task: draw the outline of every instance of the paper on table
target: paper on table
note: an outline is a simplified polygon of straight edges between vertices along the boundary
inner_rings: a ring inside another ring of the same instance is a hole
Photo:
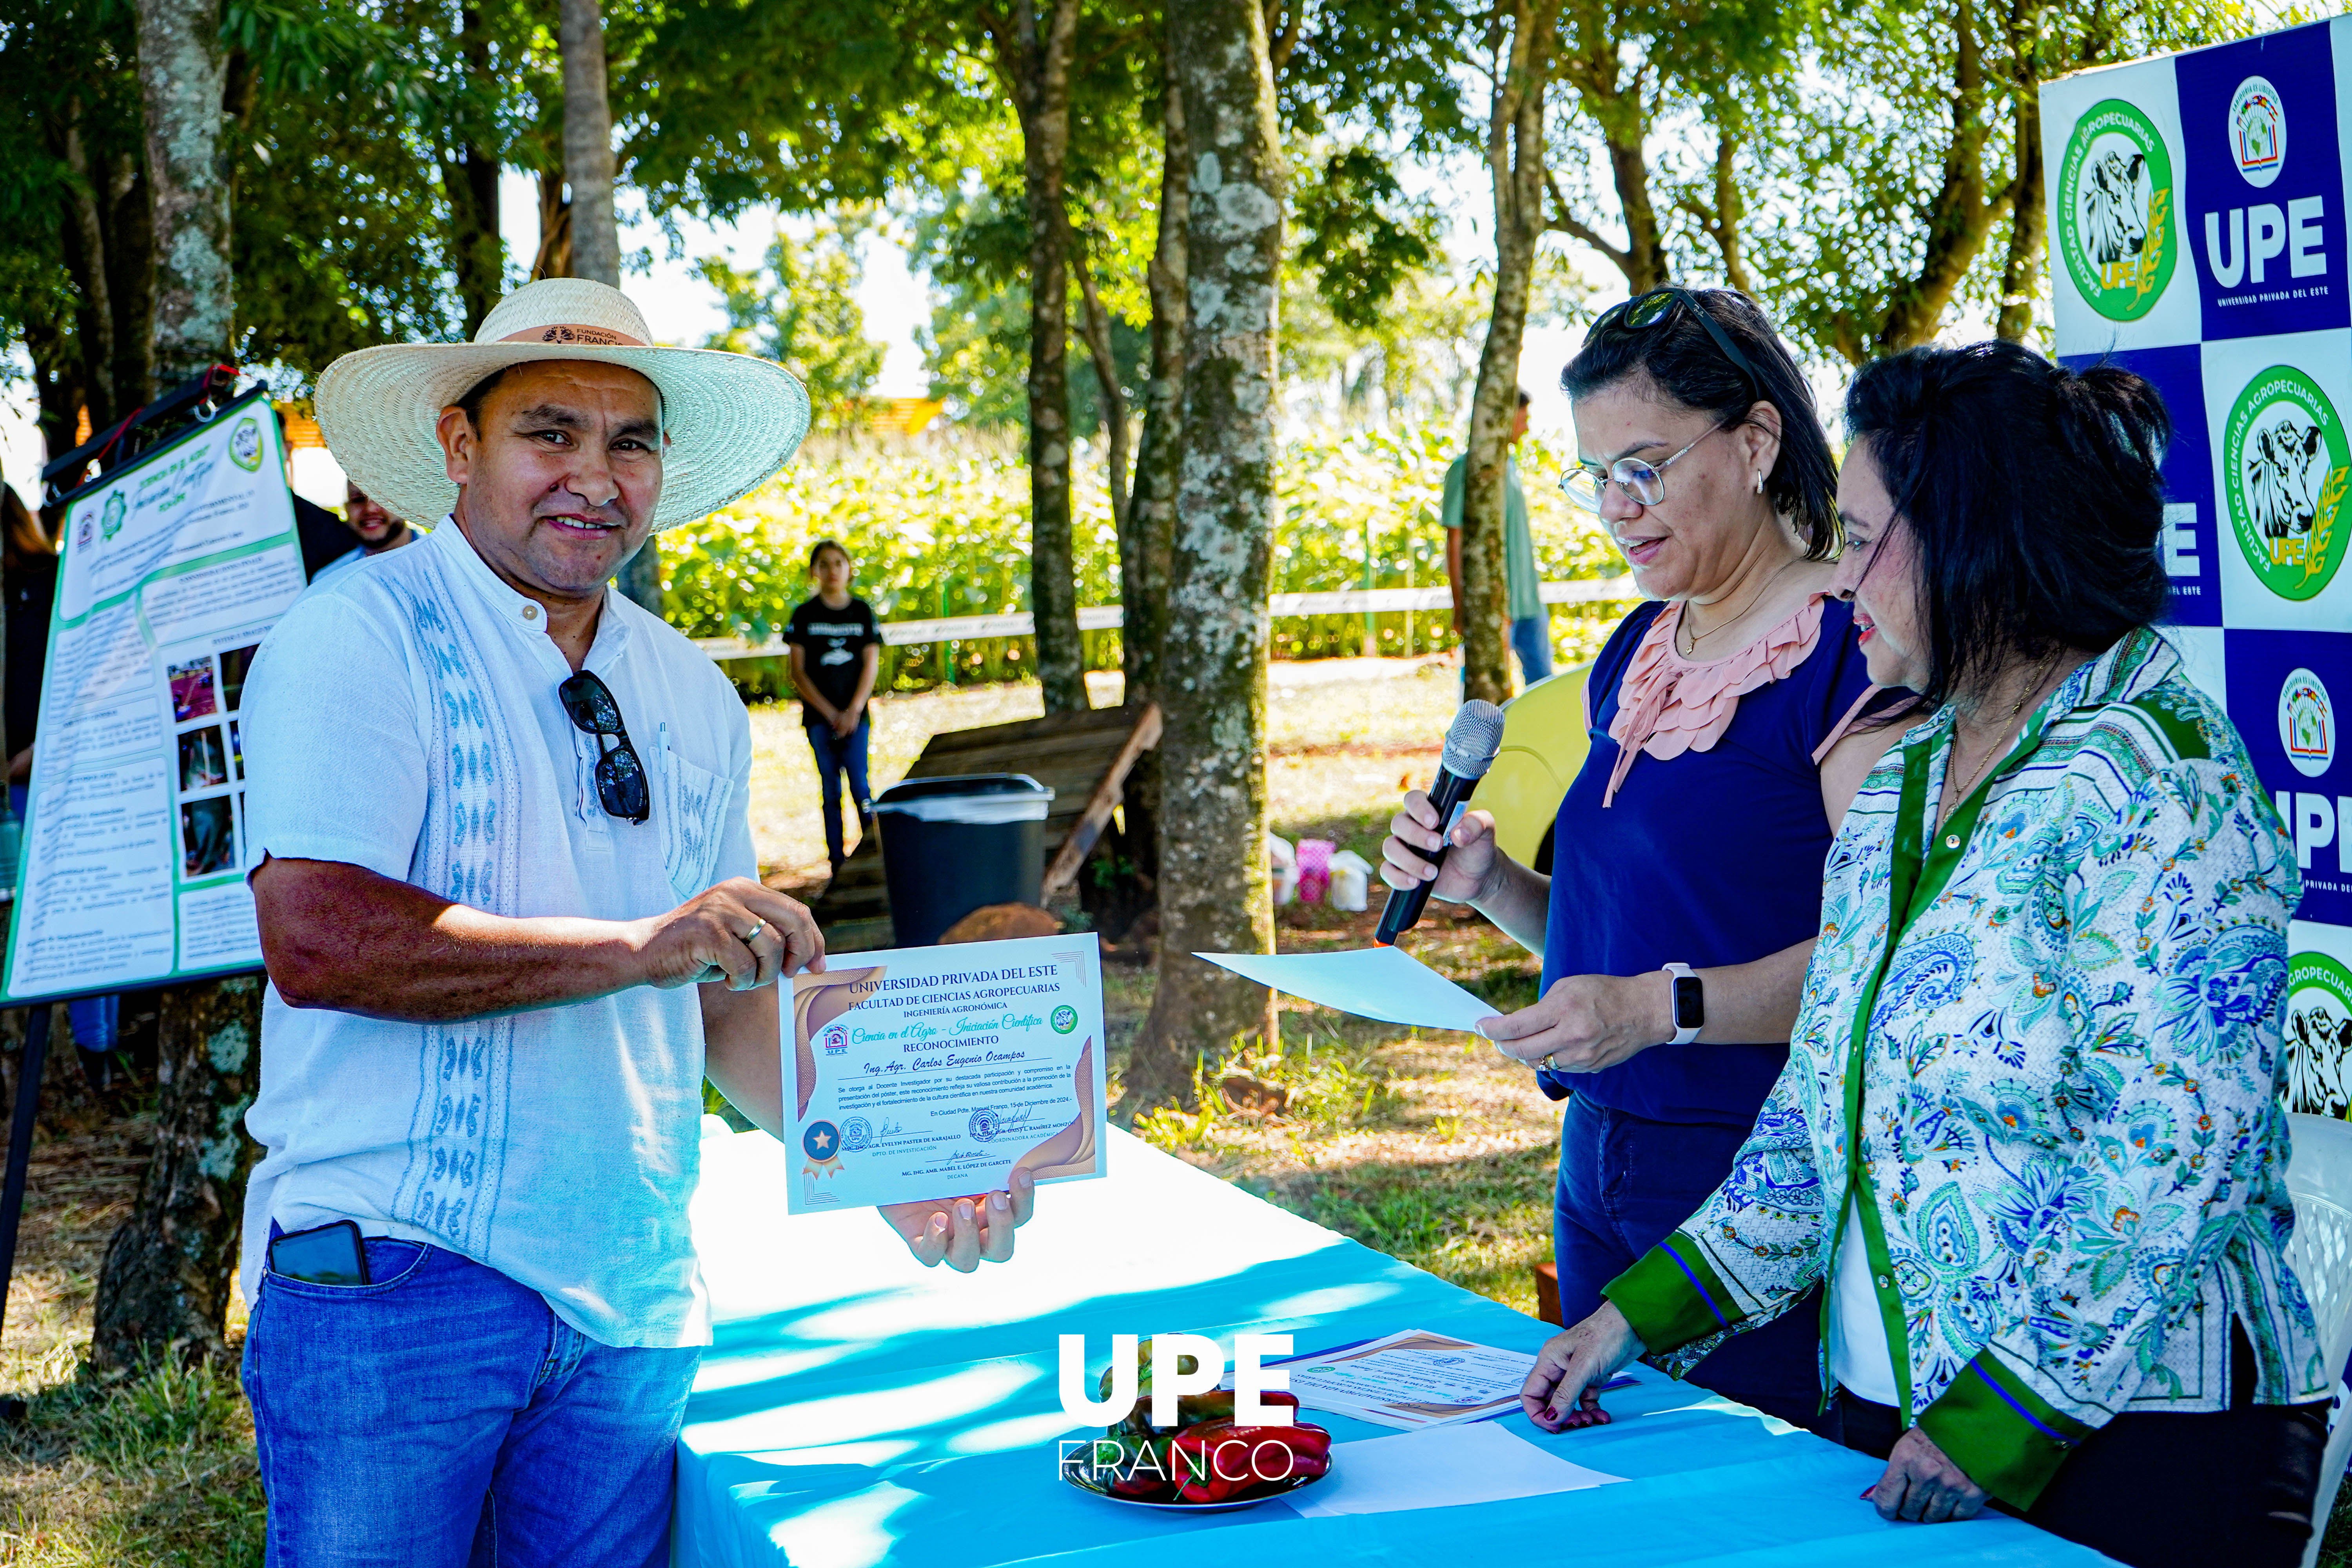
[[[1330,1478],[1286,1500],[1297,1512],[1311,1517],[1371,1513],[1456,1506],[1584,1489],[1625,1479],[1572,1463],[1496,1424],[1449,1426],[1339,1444],[1332,1447]]]
[[[1287,1389],[1306,1406],[1408,1430],[1485,1419],[1520,1409],[1520,1391],[1537,1359],[1531,1355],[1479,1344],[1422,1330],[1409,1330],[1323,1353],[1288,1359],[1278,1363],[1287,1373]]]
[[[1396,947],[1377,947],[1360,951],[1276,955],[1202,952],[1194,955],[1291,995],[1360,1016],[1402,1025],[1475,1032],[1475,1023],[1498,1012],[1494,1006],[1451,982]]]

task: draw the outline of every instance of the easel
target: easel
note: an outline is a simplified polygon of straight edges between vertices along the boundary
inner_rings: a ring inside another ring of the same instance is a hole
[[[67,505],[116,469],[194,423],[208,420],[234,397],[238,373],[234,366],[217,363],[44,467],[41,475],[45,511]],[[112,987],[103,991],[65,994],[14,1003],[29,1009],[4,1184],[0,1184],[0,1331],[5,1331],[6,1295],[12,1282],[32,1142],[49,1041],[52,1009],[58,1004],[115,993]],[[25,1416],[25,1400],[0,1396],[0,1419],[14,1424]],[[99,472],[84,480],[93,464]]]

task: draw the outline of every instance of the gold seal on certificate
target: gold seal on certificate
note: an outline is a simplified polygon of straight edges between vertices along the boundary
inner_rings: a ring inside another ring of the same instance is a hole
[[[1005,1187],[1014,1168],[1025,1168],[1041,1184],[1104,1174],[1105,1073],[1098,941],[1084,932],[1063,936],[842,954],[826,973],[796,975],[782,1047],[799,1155],[788,1194],[788,1213],[801,1214],[978,1194]]]

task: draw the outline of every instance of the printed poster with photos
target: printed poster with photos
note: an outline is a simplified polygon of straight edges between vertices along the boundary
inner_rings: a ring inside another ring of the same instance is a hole
[[[2225,703],[2293,838],[2305,891],[2290,930],[2285,986],[2290,1110],[2341,1117],[2352,1110],[2352,771],[2336,704],[2352,702],[2352,573],[2343,570],[2352,529],[2345,506],[2352,483],[2352,288],[2347,288],[2352,116],[2352,18],[2337,18],[2211,47],[2081,73],[2042,89],[2057,351],[2073,366],[2111,360],[2150,378],[2163,395],[2178,433],[2166,457],[2165,559],[2174,590],[2168,635],[2198,681]]]
[[[266,395],[257,391],[74,500],[64,524],[16,899],[1,990],[9,1003],[256,970],[261,960],[248,869],[239,710],[247,675],[262,636],[306,585],[278,430]]]

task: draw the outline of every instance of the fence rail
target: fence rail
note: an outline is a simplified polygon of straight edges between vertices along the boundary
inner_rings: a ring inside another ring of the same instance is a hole
[[[1442,584],[1419,588],[1360,589],[1270,595],[1269,609],[1275,618],[1365,613],[1451,610],[1452,588]],[[1030,612],[1005,612],[987,615],[881,623],[882,641],[890,647],[1033,636],[1034,621]],[[1606,579],[1546,583],[1540,585],[1540,597],[1546,605],[1625,602],[1640,597],[1630,574]],[[717,661],[785,657],[790,646],[778,638],[756,646],[736,637],[696,639],[696,646]],[[1081,606],[1076,615],[1081,631],[1117,629],[1124,623],[1121,606]]]

